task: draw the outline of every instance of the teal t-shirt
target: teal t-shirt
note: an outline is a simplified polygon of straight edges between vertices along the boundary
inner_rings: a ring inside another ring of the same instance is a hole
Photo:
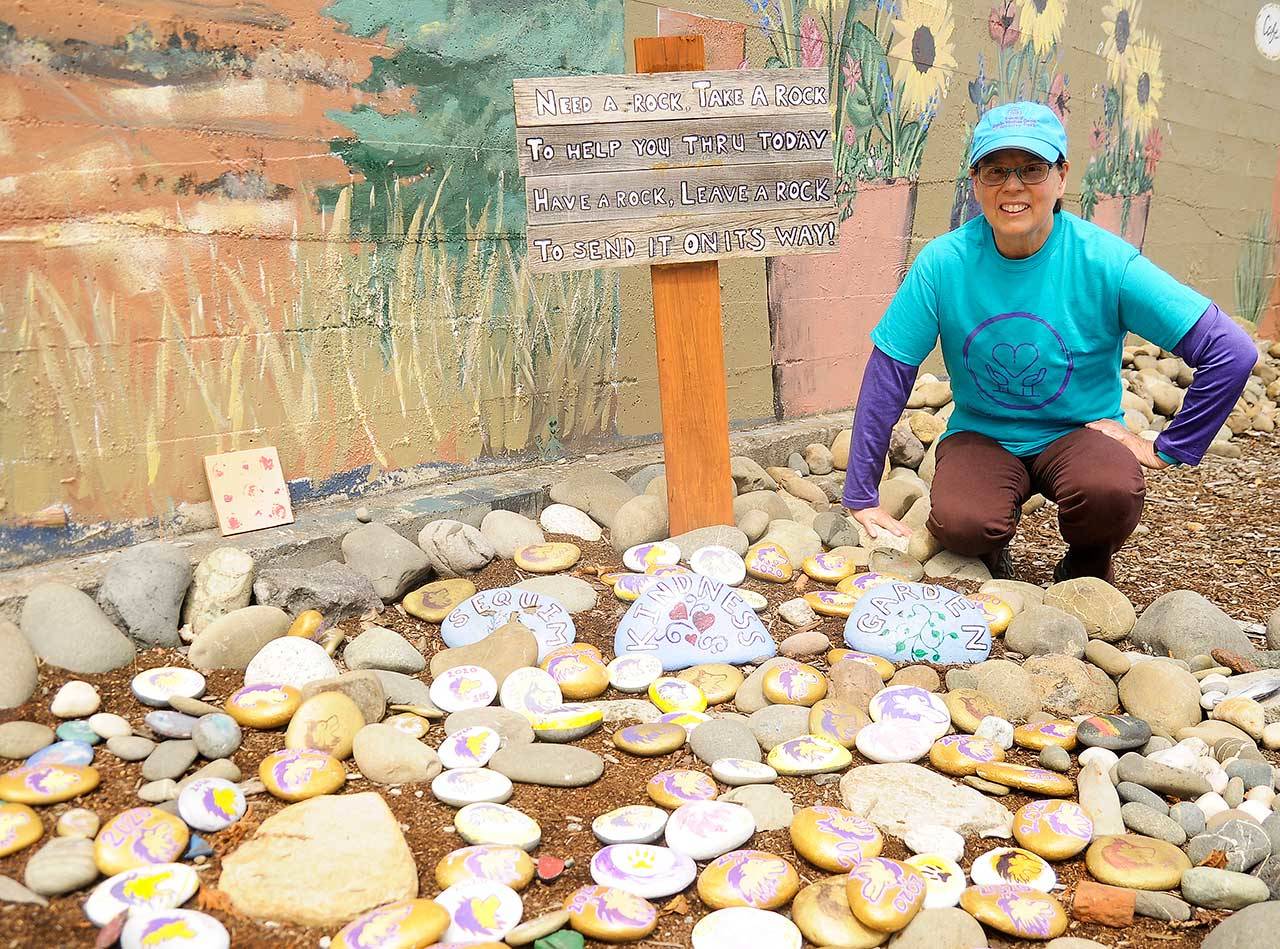
[[[881,351],[902,362],[919,366],[939,340],[956,402],[944,438],[961,430],[985,434],[1018,457],[1037,454],[1058,438],[1091,421],[1110,418],[1121,422],[1121,360],[1125,334],[1132,332],[1171,351],[1211,303],[1209,299],[1180,283],[1120,238],[1066,211],[1055,214],[1053,231],[1044,245],[1030,258],[1009,260],[997,251],[991,227],[982,216],[930,242],[921,251],[870,339]]]

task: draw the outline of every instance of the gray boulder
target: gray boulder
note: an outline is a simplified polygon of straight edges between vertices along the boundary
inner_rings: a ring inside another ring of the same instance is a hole
[[[1276,934],[1280,933],[1280,901],[1268,901],[1248,906],[1229,915],[1208,934],[1201,945],[1201,949],[1261,949],[1269,944],[1274,944]]]
[[[749,457],[743,456],[734,456],[730,458],[731,474],[738,494],[756,491],[773,491],[777,489],[778,485],[775,479],[766,472],[763,467]]]
[[[565,479],[550,487],[549,494],[552,501],[571,505],[587,512],[594,520],[608,528],[613,528],[615,516],[622,505],[637,494],[621,478],[596,466],[583,465],[572,468]]]
[[[611,530],[611,543],[616,552],[621,553],[635,545],[665,539],[669,528],[668,515],[665,500],[648,494],[631,498],[614,511],[609,526]]]
[[[542,543],[546,540],[544,534],[538,523],[523,515],[512,511],[496,509],[486,514],[479,529],[499,557],[511,558],[516,550],[527,545]]]
[[[80,590],[65,584],[52,582],[38,585],[28,594],[22,610],[20,628],[34,655],[51,665],[79,674],[102,673],[130,664],[135,658],[134,643],[112,623],[94,601]]]
[[[425,554],[436,575],[443,578],[453,578],[465,576],[481,569],[493,560],[496,554],[494,547],[478,528],[453,519],[439,519],[428,523],[419,531],[418,544]]]
[[[1053,654],[1068,655],[1078,659],[1083,656],[1088,640],[1086,629],[1081,619],[1060,609],[1045,605],[1034,605],[1015,616],[1006,631],[1005,640],[1010,648],[1026,656]]]
[[[228,546],[215,549],[202,560],[195,570],[192,584],[183,607],[182,625],[190,625],[192,634],[199,635],[213,620],[234,610],[250,605],[256,565],[252,557],[238,548]]]
[[[626,480],[627,486],[636,494],[644,493],[651,482],[658,477],[665,475],[665,463],[654,463],[645,466],[634,473]]]
[[[24,704],[34,692],[38,681],[37,663],[30,645],[20,629],[10,621],[0,621],[0,655],[5,659],[0,665],[0,709],[14,708]]]
[[[760,510],[765,512],[768,516],[770,521],[790,518],[790,509],[784,500],[774,491],[760,490],[740,494],[733,499],[733,507],[735,523],[741,523],[744,516],[750,511]]]
[[[411,675],[421,672],[427,665],[423,655],[401,635],[392,630],[377,626],[371,626],[345,646],[343,657],[349,669],[354,670],[373,669],[390,671]]]
[[[738,528],[725,525],[717,525],[696,529],[670,538],[680,549],[682,562],[687,563],[692,554],[703,547],[715,545],[725,546],[733,550],[740,556],[745,555],[749,545],[746,534]]]
[[[304,568],[274,568],[261,570],[253,586],[256,604],[277,607],[294,616],[308,609],[315,609],[333,622],[381,609],[382,601],[368,577],[338,561],[328,561],[316,567]]]
[[[1184,659],[1210,654],[1213,649],[1222,648],[1248,656],[1255,649],[1237,623],[1228,615],[1195,591],[1179,590],[1162,595],[1150,604],[1138,618],[1129,636],[1137,644],[1159,654]]]
[[[804,560],[823,551],[823,546],[819,535],[811,528],[788,519],[772,520],[761,541],[776,543],[785,550],[793,567],[799,569]]]
[[[286,633],[291,621],[289,615],[276,606],[256,605],[236,610],[214,621],[192,642],[187,659],[193,667],[202,671],[224,668],[244,670],[263,646]]]
[[[410,590],[428,571],[429,565],[427,557],[419,547],[385,524],[369,523],[351,530],[342,539],[342,549],[347,565],[370,580],[377,595],[385,602],[397,600]]]
[[[126,630],[134,641],[142,646],[175,647],[181,645],[178,629],[182,604],[192,577],[193,569],[187,554],[169,544],[153,543],[127,549],[115,558],[106,572],[97,595],[97,604],[114,624]]]

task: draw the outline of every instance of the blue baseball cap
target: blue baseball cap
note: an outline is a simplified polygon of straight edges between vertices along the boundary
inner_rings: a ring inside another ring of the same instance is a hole
[[[1063,124],[1050,108],[1037,102],[1021,101],[999,106],[988,111],[982,116],[974,130],[969,162],[974,167],[982,157],[1002,149],[1014,148],[1028,151],[1049,162],[1056,162],[1061,155],[1064,159],[1067,151],[1067,136]]]

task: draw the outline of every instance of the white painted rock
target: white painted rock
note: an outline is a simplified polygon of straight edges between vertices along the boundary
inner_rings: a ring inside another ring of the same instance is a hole
[[[447,769],[466,768],[484,768],[491,758],[499,749],[502,743],[501,736],[494,730],[485,726],[478,725],[461,729],[447,736],[437,750],[442,766]]]
[[[440,801],[449,806],[461,808],[471,804],[482,803],[504,804],[513,794],[513,783],[504,775],[486,768],[459,768],[443,771],[432,781],[431,792]]]
[[[538,662],[551,652],[575,641],[576,629],[570,615],[560,603],[551,597],[533,591],[502,587],[478,592],[454,608],[441,624],[441,635],[447,646],[455,648],[476,643],[513,619],[530,629],[538,643]]]
[[[465,806],[455,815],[454,826],[465,841],[472,845],[489,844],[515,846],[531,852],[541,840],[541,830],[537,822],[520,811],[502,804],[488,803],[477,803]]]
[[[446,942],[466,943],[487,941],[497,942],[518,925],[523,915],[523,905],[520,896],[508,886],[486,880],[471,880],[449,887],[436,897],[434,901],[449,912],[452,922],[442,938]]]
[[[646,805],[627,805],[598,816],[592,823],[592,830],[596,837],[607,845],[630,843],[650,843],[661,837],[668,821],[669,813],[661,808]]]
[[[430,688],[430,698],[437,707],[448,712],[489,706],[497,695],[498,687],[495,678],[488,670],[476,665],[463,665],[447,670],[434,680]]]
[[[257,652],[246,668],[244,686],[264,684],[291,686],[300,689],[312,681],[337,677],[339,673],[333,661],[320,644],[299,636],[285,636],[270,641]]]
[[[742,758],[722,758],[715,761],[711,767],[713,777],[720,782],[733,787],[756,784],[771,784],[777,781],[778,773],[773,767],[763,763]]]
[[[144,704],[155,707],[165,707],[169,705],[171,697],[178,696],[195,699],[204,695],[206,688],[206,678],[198,672],[189,668],[171,666],[151,669],[137,674],[131,681],[130,688],[136,698]]]
[[[940,695],[915,686],[893,686],[882,690],[872,697],[869,708],[869,715],[874,722],[896,723],[919,726],[932,731],[934,741],[948,732],[951,721],[950,713]]]
[[[178,796],[178,812],[183,821],[191,828],[206,832],[214,832],[224,829],[243,817],[247,809],[246,799],[241,789],[231,782],[222,778],[199,778],[190,782]]]
[[[745,562],[742,557],[729,547],[718,545],[708,545],[695,551],[689,560],[691,569],[696,573],[726,585],[736,587],[744,581],[746,574]]]
[[[592,859],[590,869],[593,880],[599,885],[616,887],[647,899],[658,899],[680,892],[694,882],[698,868],[689,856],[664,847],[642,844],[627,843],[607,846],[598,851]]]
[[[564,504],[552,504],[543,510],[539,517],[539,522],[546,533],[571,535],[589,541],[601,540],[602,530],[585,512]]]
[[[640,653],[620,656],[612,660],[606,667],[609,677],[610,685],[619,691],[630,693],[637,693],[646,691],[650,685],[664,673],[661,661],[656,655]]]
[[[750,907],[731,907],[713,911],[698,921],[691,934],[693,949],[741,949],[748,946],[766,946],[770,949],[800,949],[803,941],[800,930],[789,919],[777,913]]]
[[[707,861],[740,847],[752,837],[755,831],[755,821],[750,811],[743,806],[721,801],[698,801],[679,806],[671,815],[666,824],[665,840],[668,847],[697,861]]]
[[[223,924],[213,917],[195,910],[171,909],[131,912],[120,934],[121,949],[229,949],[230,937]]]
[[[101,702],[97,689],[88,683],[80,680],[71,680],[64,684],[55,695],[50,707],[51,712],[58,718],[67,719],[85,718],[97,712]]]
[[[530,666],[514,670],[503,681],[499,695],[499,703],[502,707],[519,713],[528,718],[536,718],[562,705],[564,701],[562,691],[554,677],[541,668]]]
[[[84,904],[85,915],[97,926],[104,926],[123,911],[135,912],[146,909],[167,910],[181,905],[194,894],[199,884],[195,870],[188,865],[176,863],[148,865],[119,873],[98,884]]]
[[[632,546],[623,553],[623,563],[630,570],[640,573],[646,572],[649,567],[678,565],[682,553],[677,545],[668,541],[658,541]]]
[[[896,722],[873,722],[859,730],[855,738],[857,750],[865,757],[877,763],[904,762],[913,762],[927,756],[935,738],[933,730],[927,726],[923,727]]]

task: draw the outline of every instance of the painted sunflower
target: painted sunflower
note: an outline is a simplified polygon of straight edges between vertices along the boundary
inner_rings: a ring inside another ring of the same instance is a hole
[[[901,18],[892,21],[896,36],[888,55],[896,61],[895,84],[902,86],[902,107],[904,116],[912,117],[926,112],[946,95],[952,72],[957,65],[953,55],[953,21],[949,4],[941,0],[902,0]]]
[[[1142,0],[1112,0],[1103,9],[1103,20],[1102,27],[1105,37],[1098,51],[1106,60],[1108,77],[1114,84],[1123,78],[1129,46],[1135,30],[1135,25],[1141,9]]]
[[[1161,48],[1159,42],[1144,31],[1138,31],[1134,35],[1127,52],[1124,89],[1124,116],[1135,141],[1143,139],[1157,121],[1160,101],[1163,93],[1164,81],[1161,70]]]
[[[1028,43],[1032,44],[1037,54],[1043,56],[1051,52],[1060,39],[1066,16],[1065,0],[1019,0],[1020,20],[1020,28],[1023,36]]]

